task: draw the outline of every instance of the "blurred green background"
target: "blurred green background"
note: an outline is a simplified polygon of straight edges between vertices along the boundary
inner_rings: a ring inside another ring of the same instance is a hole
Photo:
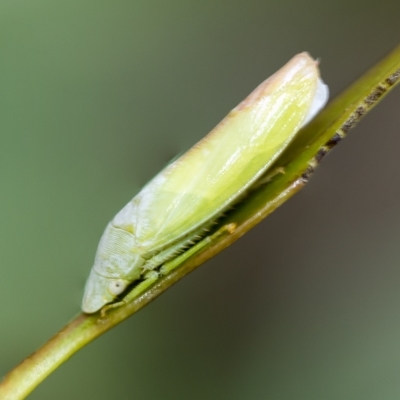
[[[97,243],[107,222],[167,161],[196,142],[257,85],[298,52],[307,50],[320,59],[323,76],[334,96],[399,42],[400,1],[308,1],[214,1],[4,0],[0,2],[0,257],[0,376],[43,343],[79,311],[84,283],[91,267]],[[228,399],[273,400],[400,399],[400,129],[400,92],[399,88],[349,133],[349,137],[324,161],[307,187],[244,238],[178,284],[142,311],[85,348],[54,373],[31,395],[31,399]]]

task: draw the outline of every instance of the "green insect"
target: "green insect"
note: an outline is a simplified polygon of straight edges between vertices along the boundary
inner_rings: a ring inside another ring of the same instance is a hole
[[[82,308],[85,313],[96,312],[126,290],[129,284],[144,277],[146,272],[153,271],[193,242],[196,237],[205,237],[207,228],[263,175],[287,146],[301,127],[311,120],[325,104],[328,98],[328,88],[320,79],[318,65],[306,52],[293,57],[288,63],[260,85],[206,136],[182,156],[159,173],[121,210],[107,226],[99,244],[93,267],[86,285]]]

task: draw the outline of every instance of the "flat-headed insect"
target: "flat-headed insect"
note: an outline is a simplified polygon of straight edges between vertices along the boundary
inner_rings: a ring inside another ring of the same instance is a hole
[[[195,237],[207,235],[204,230],[251,187],[260,176],[264,174],[293,138],[299,129],[312,119],[328,100],[328,89],[319,76],[318,63],[305,52],[297,55],[278,71],[260,85],[205,137],[182,156],[159,173],[120,211],[108,225],[100,241],[93,267],[86,285],[82,308],[84,312],[91,313],[95,312],[124,292],[130,283],[141,278],[145,272],[156,269],[191,243]]]

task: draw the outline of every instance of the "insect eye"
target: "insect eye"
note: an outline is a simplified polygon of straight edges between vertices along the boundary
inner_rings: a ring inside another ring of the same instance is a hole
[[[119,279],[111,282],[110,283],[108,288],[110,293],[115,296],[119,295],[120,294],[126,289],[127,285],[126,281]]]

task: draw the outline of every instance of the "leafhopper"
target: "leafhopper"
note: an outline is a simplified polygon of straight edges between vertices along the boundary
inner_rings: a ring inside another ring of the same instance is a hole
[[[206,236],[208,229],[221,215],[243,196],[268,169],[287,146],[301,127],[311,120],[325,104],[328,98],[328,88],[320,78],[318,64],[306,52],[297,55],[273,75],[261,84],[243,101],[226,116],[212,131],[178,159],[169,165],[151,180],[114,218],[107,226],[98,246],[94,264],[86,284],[82,307],[84,312],[93,313],[115,300],[134,280],[145,279],[147,271],[156,271],[166,262],[195,242],[197,238]]]

